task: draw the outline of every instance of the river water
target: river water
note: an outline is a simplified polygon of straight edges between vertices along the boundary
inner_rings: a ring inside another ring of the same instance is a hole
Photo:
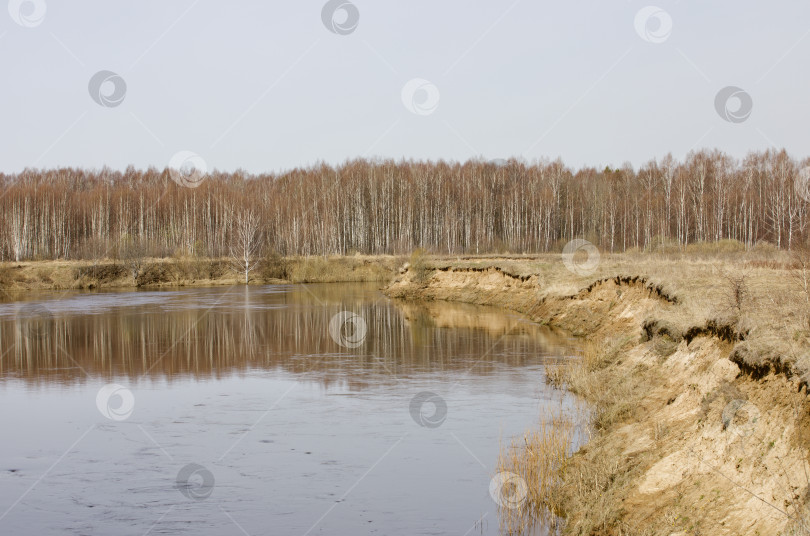
[[[569,341],[510,312],[464,304],[393,302],[369,283],[205,288],[185,290],[31,294],[6,298],[0,305],[0,534],[223,535],[498,534],[498,508],[489,491],[500,446],[570,400],[568,395],[544,385],[544,365],[566,358]]]

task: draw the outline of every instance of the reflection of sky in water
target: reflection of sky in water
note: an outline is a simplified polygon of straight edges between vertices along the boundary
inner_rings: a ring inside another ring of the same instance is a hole
[[[312,285],[279,287],[243,287],[137,292],[31,296],[31,303],[46,304],[52,313],[42,338],[25,338],[26,320],[11,312],[18,304],[0,304],[0,334],[4,352],[0,374],[0,406],[14,409],[0,414],[5,439],[0,444],[0,516],[25,494],[0,522],[0,534],[145,534],[242,534],[235,522],[251,534],[314,534],[466,534],[483,515],[484,523],[470,533],[497,534],[497,512],[488,491],[500,442],[521,434],[526,427],[561,407],[571,408],[571,399],[543,384],[543,364],[557,358],[567,341],[512,314],[481,307],[442,303],[392,303],[372,285]],[[341,348],[328,335],[329,318],[344,309],[364,316],[368,334],[359,348]],[[135,406],[130,417],[120,422],[106,419],[96,407],[99,389],[112,380],[132,391]],[[196,462],[212,472],[216,483],[211,497],[199,503],[174,489],[179,469]],[[437,429],[418,426],[410,412],[410,401],[424,390],[437,394],[447,403],[447,418]]]
[[[142,291],[121,293],[109,292],[78,294],[72,292],[63,295],[55,294],[48,298],[32,299],[20,302],[0,303],[0,318],[7,316],[34,315],[40,307],[53,314],[62,313],[100,314],[122,309],[147,306],[158,306],[165,311],[188,309],[195,309],[220,306],[224,307],[233,305],[229,300],[223,304],[222,296],[218,293],[212,293],[212,289],[191,289],[189,290],[155,291]],[[255,289],[250,288],[252,298],[289,292],[290,286],[275,286]],[[259,308],[275,308],[284,307],[284,304],[267,304],[257,303],[249,306]],[[231,288],[230,293],[239,292]]]

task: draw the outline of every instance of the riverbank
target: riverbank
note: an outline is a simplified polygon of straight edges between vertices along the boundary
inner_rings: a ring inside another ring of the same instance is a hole
[[[567,534],[808,534],[808,452],[810,433],[810,407],[806,398],[810,366],[810,277],[801,258],[773,251],[672,255],[604,255],[596,266],[574,262],[574,271],[568,270],[559,255],[479,257],[369,256],[263,259],[251,273],[251,283],[366,281],[390,282],[386,292],[392,297],[464,302],[513,309],[536,321],[588,339],[584,357],[548,374],[548,381],[581,395],[594,409],[589,442],[561,465],[553,509],[567,517]],[[0,266],[0,287],[7,292],[53,289],[202,286],[240,284],[243,276],[225,259],[175,258],[144,260],[134,277],[131,263],[109,260],[94,262],[54,261],[7,263]]]
[[[86,289],[196,287],[244,284],[244,275],[232,260],[194,257],[137,260],[137,264],[131,261],[107,259],[96,261],[35,261],[0,264],[0,289],[7,291]],[[259,260],[250,272],[249,284],[351,282],[388,282],[404,261],[402,256],[353,256],[307,257],[270,257]]]
[[[566,269],[559,255],[521,259],[423,260],[409,267],[386,290],[391,297],[460,301],[509,308],[538,321],[586,337],[590,344],[586,357],[548,375],[550,381],[567,387],[593,404],[590,442],[560,465],[553,509],[567,517],[566,534],[807,534],[810,430],[810,407],[806,398],[810,341],[808,297],[801,283],[802,267],[790,256],[743,254],[730,257],[669,257],[634,255],[604,256],[591,274],[579,275]]]

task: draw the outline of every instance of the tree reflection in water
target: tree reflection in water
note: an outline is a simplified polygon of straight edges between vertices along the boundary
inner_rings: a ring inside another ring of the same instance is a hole
[[[372,283],[311,285],[215,288],[169,291],[79,294],[30,302],[0,304],[0,377],[17,377],[33,384],[81,382],[89,377],[138,379],[215,378],[255,370],[281,369],[290,373],[307,375],[326,386],[340,381],[355,389],[364,389],[364,374],[403,376],[449,370],[487,376],[503,365],[521,366],[556,359],[572,342],[516,315],[478,306],[440,302],[397,302],[386,299]],[[356,347],[340,346],[330,334],[330,320],[343,310],[360,316],[365,324],[364,338]]]

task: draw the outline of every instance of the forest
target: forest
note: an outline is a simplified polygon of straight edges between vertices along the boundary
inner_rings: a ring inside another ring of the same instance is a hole
[[[752,153],[740,160],[715,149],[690,152],[681,162],[669,155],[634,169],[629,163],[617,169],[569,168],[562,161],[476,160],[463,163],[380,160],[354,160],[335,167],[324,164],[272,174],[214,171],[193,182],[179,174],[188,170],[139,170],[27,169],[17,174],[0,174],[0,261],[118,258],[125,255],[160,257],[182,254],[215,257],[230,255],[236,248],[245,258],[273,253],[282,255],[403,254],[418,248],[445,254],[522,253],[557,251],[572,238],[586,238],[605,252],[683,248],[692,243],[735,239],[749,248],[764,240],[781,249],[794,249],[808,242],[808,202],[810,198],[810,159],[798,160],[783,149]]]

